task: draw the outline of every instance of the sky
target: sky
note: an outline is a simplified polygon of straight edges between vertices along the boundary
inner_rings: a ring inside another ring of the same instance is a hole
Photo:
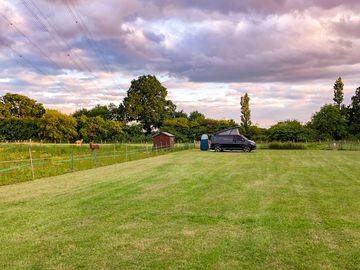
[[[332,102],[333,84],[340,75],[344,81],[345,103],[349,101],[360,82],[360,0],[354,0],[199,0],[42,0],[0,0],[0,96],[8,92],[23,94],[39,101],[47,107],[70,113],[81,108],[89,108],[97,104],[121,103],[132,80],[143,74],[153,74],[162,82],[178,109],[187,112],[197,110],[214,119],[233,119],[240,122],[240,98],[245,92],[249,94],[253,123],[266,127],[283,120],[296,119],[306,123],[323,104]]]

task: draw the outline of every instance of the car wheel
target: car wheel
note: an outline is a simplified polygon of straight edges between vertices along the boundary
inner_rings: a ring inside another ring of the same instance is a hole
[[[215,144],[215,152],[221,152],[222,150],[221,145],[217,144],[216,146]]]
[[[251,152],[251,150],[250,146],[246,145],[243,147],[243,151],[246,152]]]

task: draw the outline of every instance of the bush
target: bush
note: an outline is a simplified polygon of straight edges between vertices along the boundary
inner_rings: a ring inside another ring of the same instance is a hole
[[[311,140],[311,131],[296,120],[288,120],[283,122],[279,122],[268,129],[268,139],[271,141],[281,141],[285,142],[289,141],[302,142],[306,141]]]
[[[305,145],[300,143],[284,142],[286,143],[270,143],[269,145],[269,149],[287,149],[294,150],[301,149],[306,149]]]
[[[4,140],[12,141],[17,140],[28,140],[30,139],[35,140],[39,139],[38,119],[32,118],[27,118],[9,117],[11,118],[0,119],[0,135],[3,141]]]

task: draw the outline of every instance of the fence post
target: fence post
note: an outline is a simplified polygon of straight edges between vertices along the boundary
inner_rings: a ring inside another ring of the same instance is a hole
[[[71,147],[71,171],[73,174],[74,170],[74,160],[73,147]]]
[[[148,156],[148,142],[146,142],[146,153]]]
[[[113,147],[113,151],[114,157],[113,157],[115,161],[116,157],[116,144],[114,143]]]
[[[93,152],[93,156],[95,164],[95,167],[97,167],[97,163],[96,152],[98,150],[94,149]]]
[[[125,150],[126,158],[126,162],[128,159],[128,154],[127,147],[127,143],[125,143]]]
[[[32,157],[31,145],[30,144],[29,151],[30,164],[32,175],[32,179],[34,180],[35,178],[34,173],[34,169]]]

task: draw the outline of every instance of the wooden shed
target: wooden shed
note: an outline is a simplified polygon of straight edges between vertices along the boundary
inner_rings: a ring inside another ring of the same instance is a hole
[[[174,148],[175,141],[175,137],[174,135],[167,132],[161,132],[153,136],[153,148],[159,149],[163,149]]]

